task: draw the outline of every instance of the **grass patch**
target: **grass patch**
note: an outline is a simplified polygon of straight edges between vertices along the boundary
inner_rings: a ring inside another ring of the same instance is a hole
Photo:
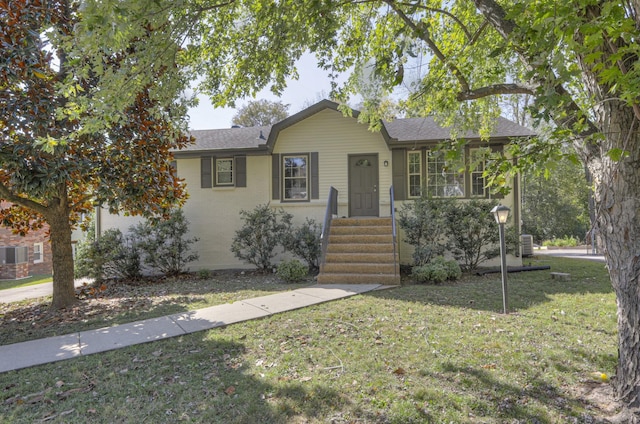
[[[24,279],[14,280],[0,280],[0,290],[10,289],[30,286],[33,285],[40,284],[53,281],[51,275],[35,275]]]
[[[2,374],[0,422],[93,422],[312,423],[561,423],[604,422],[604,417],[615,412],[615,404],[590,399],[595,391],[606,393],[610,386],[594,377],[594,372],[612,374],[616,363],[616,303],[602,263],[548,257],[552,271],[570,272],[573,280],[566,282],[551,281],[549,271],[509,274],[511,315],[502,315],[500,275],[470,276],[452,285],[408,285],[396,289],[366,294],[234,325],[180,337]],[[223,295],[236,293],[227,289]]]

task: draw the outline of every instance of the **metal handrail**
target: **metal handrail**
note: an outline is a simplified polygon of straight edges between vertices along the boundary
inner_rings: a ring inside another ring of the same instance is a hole
[[[337,204],[338,190],[333,187],[330,187],[326,210],[323,223],[322,230],[320,238],[321,247],[320,268],[320,272],[324,271],[323,270],[326,258],[326,253],[328,244],[329,236],[333,215],[337,215]]]
[[[392,184],[389,191],[390,195],[390,211],[392,222],[393,251],[394,259],[394,276],[398,277],[397,276],[398,270],[398,266],[396,257],[397,241],[397,235],[395,214],[394,195],[394,190]]]

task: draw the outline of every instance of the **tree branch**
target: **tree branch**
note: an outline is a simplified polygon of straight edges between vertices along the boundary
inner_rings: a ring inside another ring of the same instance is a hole
[[[497,84],[463,92],[458,93],[456,97],[458,101],[462,101],[473,100],[489,96],[498,95],[525,94],[534,95],[534,87],[517,84],[508,84]]]
[[[405,3],[399,2],[398,4],[401,6],[414,7],[425,10],[446,15],[456,22],[462,29],[466,35],[468,39],[472,39],[473,37],[470,30],[466,26],[459,18],[450,12],[446,10],[415,4]]]
[[[515,23],[511,20],[506,18],[506,13],[502,6],[494,0],[473,0],[474,4],[492,26],[505,40],[514,43],[514,48],[523,63],[530,71],[534,71],[535,68],[532,63],[532,58],[529,58],[524,51],[517,46],[517,40],[514,40],[514,34],[517,29]],[[567,115],[571,117],[571,119],[556,122],[566,128],[569,128],[580,119],[584,119],[587,125],[587,129],[578,134],[584,138],[600,132],[594,123],[586,117],[571,95],[557,79],[548,65],[541,71],[532,72],[535,83],[541,85],[550,85],[558,95],[570,99],[563,108]],[[592,145],[590,147],[591,153],[595,153],[594,149],[598,146]]]
[[[417,37],[424,41],[433,53],[445,66],[449,68],[458,81],[462,88],[461,92],[467,92],[471,90],[465,77],[463,76],[461,71],[454,64],[449,61],[431,38],[428,29],[423,23],[417,24],[408,17],[403,11],[396,7],[396,6],[392,0],[384,0],[391,8],[405,23],[409,27],[413,30]]]
[[[37,212],[41,215],[45,216],[47,212],[47,207],[30,199],[19,196],[14,193],[8,188],[4,184],[0,184],[0,198],[1,198],[12,203],[17,204],[26,208],[31,209]]]

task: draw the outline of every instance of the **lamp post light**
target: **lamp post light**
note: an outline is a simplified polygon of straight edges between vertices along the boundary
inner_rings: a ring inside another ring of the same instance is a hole
[[[503,302],[503,308],[504,314],[508,314],[507,285],[507,272],[506,257],[505,234],[505,224],[508,218],[510,210],[508,207],[499,204],[491,210],[495,219],[499,226],[500,247],[501,263],[502,286]]]

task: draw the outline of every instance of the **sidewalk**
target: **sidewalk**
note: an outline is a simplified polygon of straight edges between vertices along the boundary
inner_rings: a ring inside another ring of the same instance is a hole
[[[0,372],[4,372],[111,350],[228,325],[248,320],[261,318],[280,313],[388,287],[378,284],[365,284],[345,285],[334,284],[330,285],[316,285],[299,289],[202,309],[110,327],[8,345],[0,346]]]
[[[583,248],[550,248],[548,249],[545,248],[541,249],[534,249],[534,254],[538,255],[542,255],[558,257],[573,258],[585,259],[590,260],[604,262],[605,260],[603,254],[595,254],[591,252],[591,249]]]

